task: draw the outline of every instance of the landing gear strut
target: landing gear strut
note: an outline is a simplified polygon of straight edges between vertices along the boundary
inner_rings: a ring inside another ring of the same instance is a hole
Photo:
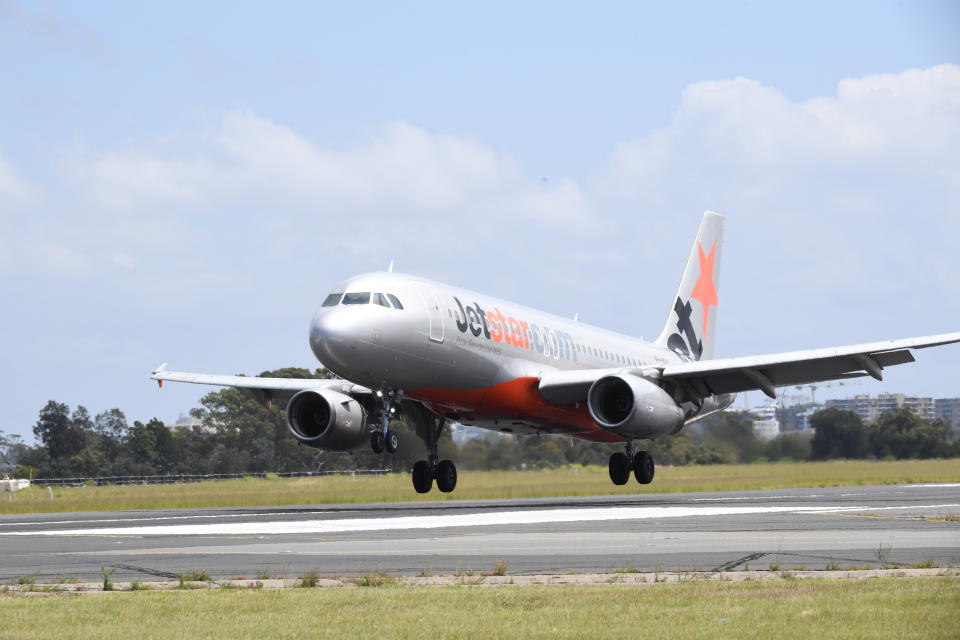
[[[385,450],[389,453],[395,453],[399,446],[399,438],[396,432],[389,429],[389,421],[393,411],[393,404],[397,397],[397,392],[393,390],[377,391],[381,401],[381,408],[379,412],[381,420],[381,427],[379,431],[375,431],[371,433],[371,448],[374,453],[380,454]]]
[[[611,455],[609,462],[609,474],[612,482],[616,485],[624,485],[629,481],[631,470],[639,484],[649,484],[653,479],[655,471],[655,466],[652,456],[646,451],[635,451],[632,440],[628,440],[625,447],[625,452],[616,452]]]
[[[438,441],[443,429],[445,421],[417,404],[405,408],[405,414],[414,422],[418,436],[423,440],[427,447],[429,456],[427,460],[420,460],[415,463],[412,470],[412,479],[414,487],[417,493],[428,493],[432,488],[434,479],[440,492],[449,493],[455,489],[458,477],[456,468],[452,460],[438,460]]]

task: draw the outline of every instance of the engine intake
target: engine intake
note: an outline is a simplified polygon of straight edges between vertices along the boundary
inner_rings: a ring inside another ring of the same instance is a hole
[[[587,404],[590,415],[601,428],[621,436],[632,438],[654,438],[675,433],[681,429],[684,423],[683,411],[666,391],[647,379],[627,373],[604,376],[593,383],[588,393]]]
[[[291,398],[286,407],[286,420],[288,427],[296,439],[304,445],[320,449],[343,451],[357,448],[366,438],[366,412],[359,402],[350,396],[327,389],[302,390]]]

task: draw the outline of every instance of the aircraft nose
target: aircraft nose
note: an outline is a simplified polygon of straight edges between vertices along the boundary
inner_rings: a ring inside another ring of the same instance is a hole
[[[347,339],[350,327],[349,320],[341,309],[333,308],[322,308],[316,313],[311,321],[309,339],[311,349],[317,358],[326,365],[334,364],[336,359],[334,355],[338,347]]]

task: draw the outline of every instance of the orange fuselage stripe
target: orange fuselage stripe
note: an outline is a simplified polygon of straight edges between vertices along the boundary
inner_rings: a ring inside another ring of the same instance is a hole
[[[584,403],[577,405],[560,405],[548,402],[539,394],[538,379],[534,377],[522,377],[500,384],[475,390],[456,390],[433,388],[408,391],[407,396],[422,401],[439,414],[447,416],[458,416],[467,422],[471,419],[482,420],[501,420],[508,422],[512,419],[536,424],[547,433],[554,431],[565,433],[576,431],[577,437],[602,442],[621,442],[623,438],[603,430],[593,421]]]

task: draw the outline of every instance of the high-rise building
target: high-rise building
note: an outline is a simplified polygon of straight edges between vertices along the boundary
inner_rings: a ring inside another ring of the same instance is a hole
[[[934,410],[935,416],[950,425],[953,431],[960,432],[960,398],[942,398],[934,400]]]
[[[826,401],[826,408],[834,408],[839,410],[855,412],[865,422],[872,422],[877,420],[881,414],[900,408],[907,408],[922,418],[931,419],[937,417],[934,399],[929,397],[908,396],[904,394],[888,393],[882,393],[875,397],[865,394],[857,394],[853,398],[839,399],[831,399]]]

